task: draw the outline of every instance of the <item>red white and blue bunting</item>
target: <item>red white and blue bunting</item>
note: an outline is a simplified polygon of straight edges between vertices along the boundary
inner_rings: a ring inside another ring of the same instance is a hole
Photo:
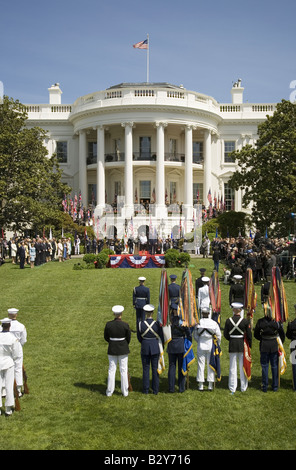
[[[110,255],[110,268],[135,268],[137,269],[142,268],[160,268],[165,267],[165,260],[164,255]]]

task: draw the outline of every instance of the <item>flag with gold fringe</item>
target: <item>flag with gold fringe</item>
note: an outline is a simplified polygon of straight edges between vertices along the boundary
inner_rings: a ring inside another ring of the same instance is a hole
[[[248,317],[252,320],[253,318],[253,314],[254,314],[257,303],[257,293],[255,292],[255,288],[253,278],[253,272],[251,268],[247,268],[245,278],[245,300],[244,305],[245,311]]]
[[[250,380],[251,378],[252,358],[251,355],[251,349],[249,345],[249,343],[245,333],[244,338],[244,347],[243,366],[243,370],[247,380]]]
[[[219,282],[219,278],[218,271],[214,270],[212,274],[209,284],[209,291],[210,301],[212,308],[212,319],[215,320],[220,326],[221,318],[221,290]]]
[[[193,351],[192,342],[187,338],[185,338],[184,343],[184,351],[182,367],[182,373],[184,376],[188,375],[190,366],[195,360],[194,354]]]
[[[283,282],[281,276],[280,270],[278,266],[274,266],[272,269],[272,277],[270,285],[269,297],[269,301],[271,308],[272,318],[276,321],[282,322],[286,322],[289,317],[288,312],[288,308],[285,290]]]
[[[195,294],[193,286],[191,271],[187,268],[183,272],[182,276],[181,289],[181,294],[179,304],[178,314],[182,319],[182,326],[191,328],[192,327],[199,323],[196,302]]]
[[[164,343],[167,344],[171,339],[171,331],[169,313],[169,302],[168,281],[167,271],[164,267],[161,272],[160,284],[159,293],[159,299],[157,315],[157,319],[162,327],[164,338]]]
[[[222,354],[221,348],[218,342],[218,339],[216,335],[213,335],[213,342],[212,347],[209,364],[210,368],[216,373],[216,377],[218,381],[221,381],[221,371],[220,358]]]

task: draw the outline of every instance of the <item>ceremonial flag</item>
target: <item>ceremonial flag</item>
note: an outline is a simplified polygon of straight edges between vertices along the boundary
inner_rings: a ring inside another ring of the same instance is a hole
[[[285,350],[284,350],[282,342],[280,338],[278,336],[277,339],[278,345],[279,363],[279,378],[281,374],[282,376],[286,370],[287,366]]]
[[[162,326],[165,344],[171,340],[171,332],[169,314],[169,299],[168,284],[167,271],[164,269],[162,269],[161,274],[159,294],[159,301],[157,315],[157,319],[161,326]]]
[[[182,326],[192,327],[199,323],[196,303],[196,299],[192,281],[192,276],[190,271],[187,267],[183,273],[182,277],[181,288],[181,295],[183,315],[182,318],[183,321]]]
[[[212,202],[211,190],[209,188],[208,196],[207,196],[209,203],[213,203]]]
[[[245,298],[244,307],[249,318],[253,318],[253,315],[256,307],[257,301],[257,293],[256,295],[253,279],[253,272],[251,268],[247,268],[246,272],[245,281]]]
[[[272,314],[272,318],[276,321],[284,322],[288,320],[289,315],[288,314],[288,308],[285,290],[283,282],[281,276],[280,270],[278,266],[274,266],[272,269],[272,278],[270,286],[269,299],[271,307]]]
[[[221,372],[220,357],[222,354],[221,348],[218,342],[217,336],[213,334],[213,343],[211,352],[209,365],[212,370],[216,373],[217,380],[221,382]]]
[[[244,340],[244,347],[243,366],[243,370],[246,377],[249,381],[251,378],[251,369],[252,365],[251,350],[245,333]]]
[[[192,342],[186,338],[185,337],[184,344],[184,351],[182,367],[182,373],[184,376],[188,375],[189,370],[190,366],[195,360],[195,359],[192,346]]]
[[[147,39],[143,41],[141,41],[133,45],[134,48],[143,49],[148,49],[148,39]]]
[[[213,271],[213,273],[210,279],[209,286],[209,291],[210,301],[212,308],[212,319],[215,320],[220,326],[221,319],[220,315],[221,311],[221,290],[219,282],[219,276],[217,271]]]

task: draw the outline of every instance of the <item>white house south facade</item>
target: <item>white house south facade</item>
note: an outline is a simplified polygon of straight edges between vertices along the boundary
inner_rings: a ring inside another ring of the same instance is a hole
[[[49,88],[49,104],[25,104],[28,114],[28,126],[39,126],[46,130],[48,137],[45,143],[50,157],[56,151],[63,174],[63,180],[71,186],[73,195],[80,194],[84,207],[95,205],[101,214],[107,205],[112,206],[123,200],[126,218],[134,214],[135,204],[153,205],[153,216],[167,221],[169,205],[180,204],[190,215],[195,204],[209,205],[208,195],[223,203],[227,209],[242,210],[242,195],[240,190],[233,193],[228,184],[229,178],[237,168],[236,163],[228,156],[231,151],[240,149],[248,143],[253,145],[257,138],[258,125],[275,111],[276,103],[250,104],[243,101],[243,88],[239,79],[231,88],[231,102],[219,104],[213,97],[166,83],[125,83],[81,97],[71,104],[62,104],[60,86],[56,84]]]

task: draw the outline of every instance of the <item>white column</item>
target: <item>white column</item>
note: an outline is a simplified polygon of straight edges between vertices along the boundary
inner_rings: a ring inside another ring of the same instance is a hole
[[[164,154],[164,129],[167,125],[167,123],[160,122],[156,123],[157,135],[157,154],[156,177],[156,217],[163,218],[167,216],[166,212],[165,199],[165,177]]]
[[[97,207],[98,205],[101,212],[104,209],[105,205],[105,139],[104,126],[98,126],[97,129]]]
[[[193,207],[193,157],[192,126],[189,125],[185,127],[185,190],[184,205]]]
[[[86,135],[86,131],[81,130],[83,131],[79,131],[79,188],[81,193],[82,203],[86,208],[88,204],[87,171],[87,154]]]
[[[125,183],[125,201],[126,217],[132,216],[133,212],[133,203],[134,199],[133,188],[133,132],[132,134],[133,122],[122,123],[122,125],[125,129],[125,173],[124,177]]]
[[[209,129],[206,129],[204,133],[204,183],[203,198],[204,204],[207,208],[208,204],[208,200],[207,198],[208,194],[210,188],[211,190],[211,133]]]

